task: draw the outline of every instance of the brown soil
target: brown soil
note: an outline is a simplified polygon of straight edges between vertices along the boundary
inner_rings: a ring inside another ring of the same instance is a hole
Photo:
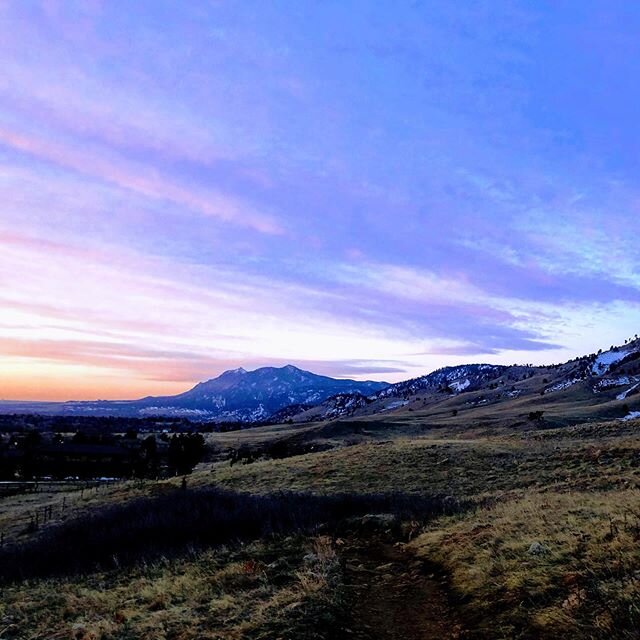
[[[341,637],[357,640],[452,640],[465,637],[464,630],[449,600],[446,582],[443,577],[433,572],[402,545],[376,538],[371,538],[349,544],[345,550],[345,573],[347,588],[350,594],[350,619]]]

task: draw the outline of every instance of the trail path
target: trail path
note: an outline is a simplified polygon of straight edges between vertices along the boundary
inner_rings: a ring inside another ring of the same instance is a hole
[[[349,545],[345,552],[346,580],[352,601],[350,614],[351,618],[343,637],[358,640],[454,640],[465,637],[463,628],[448,600],[446,585],[442,579],[433,573],[409,551],[390,542],[377,538],[360,540]]]

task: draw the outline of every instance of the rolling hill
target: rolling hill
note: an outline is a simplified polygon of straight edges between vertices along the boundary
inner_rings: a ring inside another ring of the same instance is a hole
[[[494,424],[514,426],[544,419],[551,425],[567,424],[586,419],[605,419],[631,417],[640,407],[640,340],[634,339],[621,346],[549,366],[471,364],[444,368],[424,376],[391,385],[366,397],[356,393],[328,398],[318,405],[290,407],[272,418],[296,422],[305,422],[341,419],[391,420],[403,422],[420,422],[424,425],[450,424],[463,416],[465,424],[485,425]]]

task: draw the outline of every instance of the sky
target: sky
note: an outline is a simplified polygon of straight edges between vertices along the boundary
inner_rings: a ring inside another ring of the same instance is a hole
[[[441,366],[472,362],[552,364],[620,342],[640,329],[640,125],[640,5],[636,2],[555,1],[261,0],[133,0],[3,0],[0,11],[0,398],[56,400],[135,397],[181,392],[230,368],[291,364],[332,376],[395,381],[421,375]]]

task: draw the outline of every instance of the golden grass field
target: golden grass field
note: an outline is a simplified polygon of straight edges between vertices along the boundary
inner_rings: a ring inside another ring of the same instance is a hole
[[[465,627],[456,637],[501,638],[638,638],[640,629],[640,441],[636,435],[640,422],[611,421],[557,429],[499,430],[488,436],[461,428],[413,429],[409,438],[395,422],[368,435],[365,428],[354,440],[344,431],[342,445],[326,451],[232,466],[224,460],[201,465],[188,480],[189,488],[212,485],[236,491],[264,494],[285,490],[306,491],[318,494],[396,492],[443,495],[470,500],[477,506],[459,515],[439,517],[397,541],[414,556],[429,563],[446,576],[448,595]],[[0,638],[67,638],[105,640],[132,638],[327,638],[318,619],[328,620],[341,607],[341,547],[327,538],[292,536],[197,552],[127,568],[64,578],[33,580],[3,587],[0,609]],[[28,530],[30,514],[44,505],[53,505],[54,516],[48,525],[137,497],[175,490],[180,480],[129,482],[96,490],[30,493],[2,498],[0,505],[0,529],[8,540],[23,540],[38,534]],[[211,434],[212,442],[221,449],[249,442],[257,444],[301,434],[300,426],[248,430],[238,434]],[[311,438],[327,441],[323,428],[307,426],[301,429]]]
[[[335,553],[330,542],[322,538],[308,539],[294,537],[272,542],[259,541],[232,549],[224,548],[195,554],[176,560],[163,560],[120,571],[100,572],[81,578],[43,580],[4,589],[0,609],[3,627],[1,638],[72,638],[76,640],[94,640],[100,638],[134,638],[142,640],[187,639],[235,640],[241,638],[272,638],[284,633],[306,633],[308,611],[321,608],[331,611],[331,589],[334,578]],[[304,562],[311,555],[314,562]]]

